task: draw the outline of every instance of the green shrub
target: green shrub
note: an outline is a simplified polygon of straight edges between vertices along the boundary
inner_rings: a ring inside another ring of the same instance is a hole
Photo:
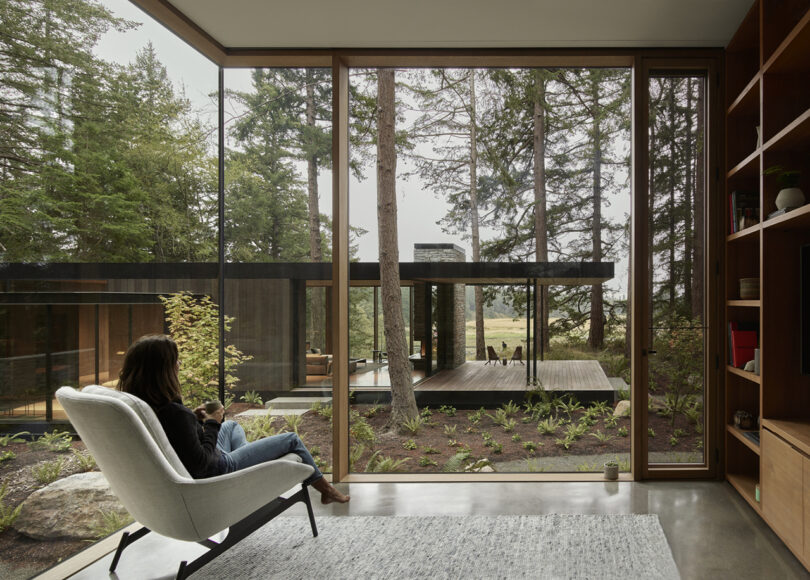
[[[16,454],[12,451],[11,450],[7,450],[0,453],[0,463],[12,460],[16,458]]]
[[[403,441],[402,447],[407,450],[413,450],[417,449],[417,445],[415,441],[413,439],[409,439],[404,442]]]
[[[423,453],[428,454],[439,454],[441,453],[438,449],[428,446],[426,446],[422,448]]]
[[[626,437],[629,435],[629,431],[627,427],[623,426],[618,429],[617,434],[622,437]]]
[[[207,296],[196,298],[187,292],[180,292],[160,297],[165,309],[165,315],[170,334],[178,346],[180,362],[180,382],[182,389],[182,397],[186,405],[193,408],[207,400],[217,399],[219,395],[218,379],[219,375],[219,307]],[[253,357],[243,353],[232,344],[227,344],[225,348],[225,390],[232,391],[239,379],[234,374],[238,366]],[[224,316],[225,332],[230,332],[234,318],[229,316]]]
[[[419,457],[419,465],[423,467],[430,466],[438,466],[438,463],[434,460],[424,456]]]
[[[444,414],[449,417],[452,417],[456,415],[457,410],[455,407],[448,405],[441,405],[439,408],[439,412]]]

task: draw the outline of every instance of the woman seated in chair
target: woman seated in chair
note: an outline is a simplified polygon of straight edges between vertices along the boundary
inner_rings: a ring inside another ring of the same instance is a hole
[[[321,503],[348,502],[350,497],[341,493],[325,480],[300,438],[294,433],[284,433],[248,443],[243,428],[234,421],[224,421],[224,409],[220,407],[208,414],[202,406],[193,411],[183,405],[178,375],[179,367],[178,349],[173,339],[165,335],[149,335],[139,339],[128,348],[119,377],[119,389],[136,396],[148,403],[155,412],[172,446],[189,473],[196,479],[210,477],[236,471],[293,453],[299,456],[303,462],[313,467],[314,472],[305,482],[321,493]]]

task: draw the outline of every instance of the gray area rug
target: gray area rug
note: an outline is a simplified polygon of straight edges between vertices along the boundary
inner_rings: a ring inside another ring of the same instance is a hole
[[[534,516],[495,516],[317,517],[319,536],[313,539],[306,517],[278,517],[196,573],[192,578],[299,579],[379,579],[406,578],[454,579],[524,578],[575,579],[633,578],[678,579],[679,575],[668,543],[656,515],[554,515]]]

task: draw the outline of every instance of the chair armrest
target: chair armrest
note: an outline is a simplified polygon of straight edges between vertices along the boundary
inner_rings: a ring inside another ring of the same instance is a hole
[[[278,459],[224,475],[180,483],[179,487],[188,511],[199,534],[199,539],[204,539],[228,527],[302,482],[314,472],[313,468],[308,465],[285,459]]]

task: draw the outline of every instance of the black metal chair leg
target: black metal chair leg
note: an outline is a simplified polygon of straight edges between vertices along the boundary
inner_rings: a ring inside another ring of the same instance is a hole
[[[318,532],[316,524],[312,505],[307,484],[303,484],[302,488],[303,494],[303,500],[306,506],[313,534],[313,538],[318,536]]]
[[[122,553],[125,548],[151,531],[147,528],[143,527],[133,533],[125,532],[123,533],[109,569],[110,572],[114,572],[120,559]]]

